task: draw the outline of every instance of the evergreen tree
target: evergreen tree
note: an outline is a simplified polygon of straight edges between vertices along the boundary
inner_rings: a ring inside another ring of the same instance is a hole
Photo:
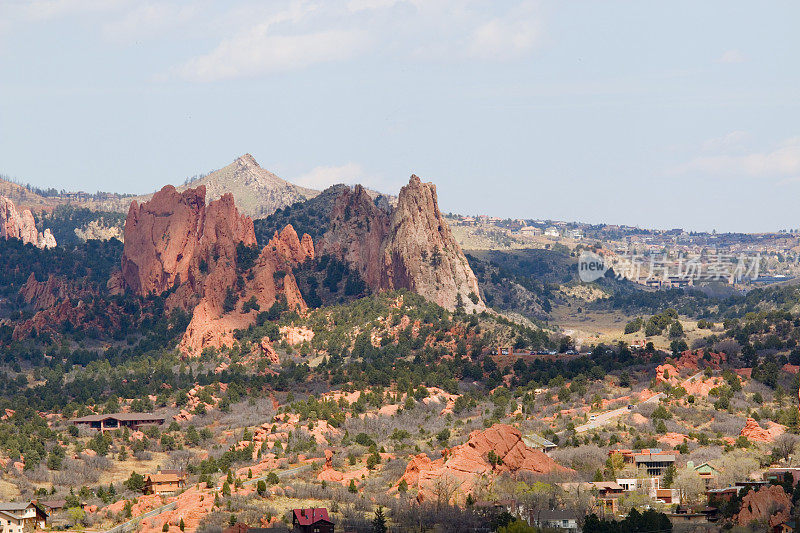
[[[375,512],[374,518],[372,522],[372,533],[387,533],[388,529],[386,524],[386,520],[383,511],[383,509],[380,505]]]

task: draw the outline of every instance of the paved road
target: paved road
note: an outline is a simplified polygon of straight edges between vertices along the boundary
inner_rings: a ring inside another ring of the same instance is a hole
[[[585,424],[576,427],[575,431],[579,433],[598,428],[612,420],[626,413],[635,412],[639,405],[657,402],[666,395],[659,393],[634,406],[630,411],[627,406],[597,414],[595,419],[590,421]],[[686,379],[683,383],[689,382],[693,382],[704,373],[699,372],[698,373]]]
[[[173,502],[154,509],[148,512],[138,516],[124,523],[105,531],[104,533],[126,533],[136,530],[143,519],[158,515],[167,511],[174,510],[177,502]],[[279,478],[290,477],[296,474],[311,468],[314,465],[310,463],[282,471],[276,472]],[[268,475],[243,481],[243,485],[251,485],[256,483],[261,480],[266,480]]]

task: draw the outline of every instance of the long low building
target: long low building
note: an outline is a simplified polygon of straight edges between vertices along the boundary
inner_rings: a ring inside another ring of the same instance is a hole
[[[111,413],[99,415],[89,415],[71,420],[71,423],[78,426],[84,426],[102,431],[107,430],[113,430],[125,427],[133,429],[137,429],[142,426],[159,425],[164,423],[165,417],[156,415],[151,413]]]

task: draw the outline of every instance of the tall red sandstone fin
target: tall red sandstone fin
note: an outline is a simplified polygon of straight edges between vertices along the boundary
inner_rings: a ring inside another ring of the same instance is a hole
[[[388,236],[383,245],[383,262],[381,288],[391,289],[406,288],[417,293],[449,310],[454,310],[460,301],[467,312],[480,312],[487,309],[480,296],[477,280],[443,216],[439,210],[436,188],[433,183],[423,183],[418,176],[412,175],[408,184],[401,189],[396,207],[392,213]]]
[[[193,310],[192,318],[179,346],[187,355],[198,355],[204,348],[230,346],[235,342],[233,332],[254,323],[256,312],[242,312],[244,302],[254,298],[260,306],[268,308],[281,296],[285,296],[290,305],[303,311],[306,307],[291,271],[292,265],[305,259],[309,253],[302,246],[293,228],[287,227],[277,239],[275,252],[271,247],[263,249],[242,286],[237,264],[237,245],[253,246],[257,243],[252,220],[237,210],[232,194],[222,194],[219,199],[205,203],[206,191],[203,185],[180,193],[173,186],[166,186],[149,201],[140,205],[132,201],[126,224],[126,236],[120,277],[124,286],[138,294],[161,293],[177,285],[176,289],[167,300],[167,306]],[[231,288],[235,288],[239,300],[232,310],[224,305]],[[111,279],[108,286],[117,284],[116,278]],[[284,273],[283,277],[275,276],[279,271]]]
[[[0,238],[7,239],[13,238],[21,240],[25,244],[29,244],[41,248],[51,248],[56,246],[56,241],[49,229],[44,230],[42,234],[36,229],[35,220],[30,210],[26,209],[18,211],[12,200],[0,195]]]
[[[312,237],[308,234],[304,233],[301,240],[301,249],[305,257],[305,258],[314,260],[315,255],[315,250],[313,241]]]

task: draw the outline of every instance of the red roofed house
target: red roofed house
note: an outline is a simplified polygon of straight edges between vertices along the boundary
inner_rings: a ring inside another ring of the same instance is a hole
[[[310,508],[308,509],[293,509],[293,531],[305,533],[334,533],[334,524],[329,519],[327,508]]]

